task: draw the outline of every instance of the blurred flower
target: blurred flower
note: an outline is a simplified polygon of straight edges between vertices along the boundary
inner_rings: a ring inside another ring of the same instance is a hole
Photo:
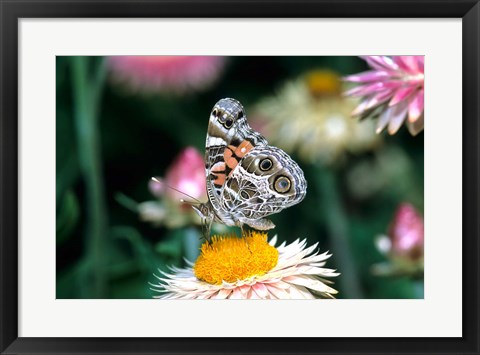
[[[197,91],[205,89],[217,79],[221,73],[225,63],[225,58],[220,56],[112,56],[108,58],[108,64],[114,81],[121,83],[133,91],[148,92],[172,92],[178,94],[182,94],[191,91]]]
[[[404,274],[413,275],[423,273],[424,239],[424,225],[423,218],[411,204],[403,203],[398,207],[390,226],[388,236],[383,235],[377,238],[376,243],[380,252],[389,257],[389,263],[375,265],[374,272],[383,275]]]
[[[395,198],[402,198],[407,195],[412,201],[419,202],[423,201],[423,184],[420,184],[418,171],[406,151],[399,146],[389,144],[371,154],[355,161],[350,164],[345,176],[346,186],[350,195],[356,199],[363,200],[377,197],[386,194]],[[423,174],[421,174],[421,181],[423,182]]]
[[[200,220],[190,205],[182,203],[181,199],[188,201],[194,199],[205,201],[207,197],[205,171],[203,158],[199,152],[193,147],[187,147],[177,156],[167,171],[165,178],[158,177],[149,182],[149,191],[159,200],[140,203],[138,207],[141,219],[159,225],[165,225],[170,228],[183,226],[193,222],[199,224]]]
[[[231,237],[213,237],[211,244],[206,243],[202,245],[201,254],[195,264],[189,263],[189,267],[181,269],[172,267],[173,273],[162,273],[164,277],[158,277],[160,283],[151,285],[153,290],[164,294],[154,298],[171,299],[298,299],[331,298],[338,291],[326,285],[332,282],[324,278],[339,276],[334,270],[323,267],[330,256],[328,253],[319,254],[313,251],[317,248],[318,243],[305,249],[306,240],[293,242],[287,246],[285,242],[275,249],[276,236],[268,244],[266,233],[253,231],[241,238]]]
[[[164,194],[169,198],[177,201],[182,198],[186,198],[185,193],[199,200],[205,200],[207,197],[206,187],[205,166],[203,157],[194,147],[187,147],[178,155],[168,170],[164,181],[167,187],[170,186],[178,191],[166,188],[159,183],[152,180],[150,183],[150,190],[159,197]],[[164,180],[156,179],[161,182]],[[180,191],[185,194],[180,193]]]
[[[295,81],[289,82],[282,88],[277,96],[262,100],[257,106],[253,116],[252,124],[263,128],[263,132],[272,143],[289,152],[297,151],[300,157],[309,162],[319,161],[327,164],[332,163],[341,157],[347,151],[355,153],[366,151],[374,147],[381,140],[374,132],[374,125],[371,121],[357,122],[351,119],[351,112],[358,102],[357,100],[341,97],[342,84],[339,76],[334,72],[318,70],[311,72]]]
[[[351,114],[363,118],[370,116],[378,116],[377,127],[378,134],[388,125],[388,133],[392,135],[396,133],[404,121],[408,117],[406,125],[411,134],[415,135],[422,131],[424,127],[424,56],[365,56],[361,58],[366,60],[373,70],[348,76],[344,80],[359,84],[360,85],[347,91],[344,95],[362,98],[362,102]]]
[[[389,233],[391,237],[391,250],[394,255],[415,260],[423,256],[424,238],[424,226],[423,219],[412,205],[403,202],[398,208],[394,217]]]

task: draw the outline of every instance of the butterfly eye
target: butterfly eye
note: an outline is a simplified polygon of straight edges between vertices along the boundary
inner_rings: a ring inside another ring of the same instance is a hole
[[[290,179],[284,176],[280,176],[275,180],[274,187],[275,190],[280,193],[285,193],[289,191],[291,186],[291,184]]]
[[[272,161],[268,158],[264,158],[266,159],[261,160],[259,164],[259,166],[262,171],[267,171],[271,169],[273,165]]]
[[[224,125],[226,128],[230,128],[233,124],[234,121],[230,118],[229,118],[225,121]]]
[[[244,114],[243,111],[240,111],[237,116],[237,119],[239,119],[243,118]]]

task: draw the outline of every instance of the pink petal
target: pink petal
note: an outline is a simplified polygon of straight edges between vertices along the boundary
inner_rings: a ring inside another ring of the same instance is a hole
[[[260,298],[257,293],[252,289],[254,288],[250,288],[249,292],[247,296],[247,299],[260,299]]]
[[[386,56],[361,56],[362,59],[366,60],[369,65],[375,69],[380,70],[398,70],[398,66],[390,57]]]
[[[422,115],[424,107],[424,91],[422,88],[417,94],[411,101],[409,105],[408,118],[409,122],[414,122]]]
[[[422,131],[423,131],[424,127],[424,115],[422,115],[414,122],[407,121],[407,127],[411,135],[415,136]]]
[[[235,288],[230,296],[229,299],[242,299],[245,297],[243,297],[241,292],[239,288]]]
[[[416,56],[417,64],[418,67],[420,72],[423,73],[424,73],[424,58],[426,57],[422,56]]]
[[[368,71],[348,76],[342,78],[346,81],[355,82],[368,82],[377,81],[389,77],[389,74],[385,71],[379,71],[373,70],[375,71]]]
[[[386,101],[391,97],[392,93],[392,92],[388,90],[389,91],[382,92],[375,95],[368,103],[366,107],[367,110],[379,105],[380,104]]]
[[[239,287],[240,291],[241,292],[243,296],[247,296],[247,295],[249,292],[251,288],[252,287],[248,285],[244,285]]]
[[[389,124],[388,129],[389,134],[392,135],[396,133],[401,126],[405,119],[407,114],[408,109],[408,105],[405,103],[401,103],[397,105],[392,107],[392,111]]]
[[[367,98],[362,102],[352,111],[351,115],[353,116],[357,116],[361,115],[366,111],[376,106],[381,104],[391,97],[392,94],[390,90],[386,90],[388,91],[381,92],[370,98]]]
[[[411,57],[409,56],[393,56],[392,58],[402,71],[407,72],[412,72],[409,61],[408,57]]]
[[[417,59],[418,56],[395,56],[396,62],[404,71],[415,74],[420,73],[420,69],[418,60]]]
[[[346,96],[366,96],[379,91],[387,90],[398,87],[400,83],[394,82],[378,82],[376,83],[359,86],[349,90],[343,94]]]
[[[397,104],[401,101],[403,101],[407,98],[412,94],[412,92],[416,90],[416,87],[409,86],[407,87],[399,88],[395,93],[389,103],[389,106],[393,106]]]
[[[383,130],[387,125],[389,123],[392,110],[392,108],[387,108],[380,116],[377,122],[376,133],[378,134],[383,131]]]
[[[257,283],[252,287],[259,296],[260,298],[265,299],[269,293],[265,285],[261,283]]]

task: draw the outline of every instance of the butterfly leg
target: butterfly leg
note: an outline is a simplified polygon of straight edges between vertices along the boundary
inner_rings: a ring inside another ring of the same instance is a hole
[[[206,242],[207,241],[210,245],[211,243],[211,238],[210,234],[211,232],[211,228],[213,220],[212,218],[204,217],[202,221],[202,235]]]
[[[240,223],[241,233],[241,238],[244,240],[247,247],[250,252],[251,253],[253,252],[250,249],[247,238],[245,237],[247,237],[246,230],[243,223]]]

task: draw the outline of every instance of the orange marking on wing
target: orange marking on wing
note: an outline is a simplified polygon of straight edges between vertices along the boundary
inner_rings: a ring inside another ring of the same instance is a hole
[[[225,161],[227,166],[231,169],[233,170],[237,165],[238,163],[237,159],[234,157],[230,157],[229,159]]]
[[[224,160],[226,161],[230,159],[233,155],[233,151],[228,146],[224,151]]]
[[[237,159],[233,156],[233,149],[229,148],[232,146],[229,146],[225,149],[224,154],[224,159],[226,166],[233,170],[236,166],[238,163]]]
[[[241,143],[235,150],[235,155],[239,157],[239,158],[243,158],[249,151],[253,149],[253,145],[247,140],[245,140],[241,142]]]
[[[226,177],[224,173],[220,173],[216,175],[215,174],[215,179],[213,181],[214,184],[219,185],[223,185],[225,183]]]

